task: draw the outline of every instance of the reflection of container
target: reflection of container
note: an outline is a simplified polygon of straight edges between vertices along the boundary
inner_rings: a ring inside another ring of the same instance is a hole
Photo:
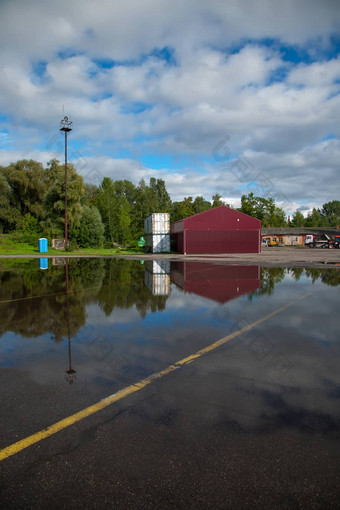
[[[46,238],[40,238],[38,242],[39,250],[40,253],[47,253],[48,251],[48,242]]]
[[[145,264],[146,270],[153,274],[170,274],[170,260],[149,260],[145,262]]]
[[[145,234],[170,234],[170,213],[154,213],[147,217],[144,221],[144,230]]]
[[[39,261],[39,268],[43,270],[49,269],[48,268],[48,258],[40,258]]]
[[[170,291],[170,276],[167,274],[153,274],[148,271],[145,271],[145,284],[147,288],[151,291],[153,295],[158,296],[165,296],[169,295]]]
[[[170,291],[170,260],[162,260],[152,261],[148,260],[145,264],[145,284],[147,288],[151,291],[153,295],[160,296],[164,296],[169,295]]]
[[[170,252],[170,234],[161,234],[147,235],[146,233],[145,238],[146,243],[145,246],[145,251],[148,252],[157,253]]]

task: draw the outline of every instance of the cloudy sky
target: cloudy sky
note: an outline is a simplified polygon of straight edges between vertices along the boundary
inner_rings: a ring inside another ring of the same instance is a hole
[[[88,182],[99,183],[103,176],[137,181],[153,176],[164,179],[173,200],[201,194],[208,199],[217,191],[232,205],[239,206],[241,194],[253,191],[260,196],[273,196],[288,214],[299,208],[305,212],[330,200],[339,199],[340,123],[340,4],[337,0],[116,0],[1,0],[0,5],[0,165],[23,158],[35,159],[45,163],[53,157],[63,160],[63,139],[57,128],[64,113],[72,119],[74,128],[69,139],[70,158]]]

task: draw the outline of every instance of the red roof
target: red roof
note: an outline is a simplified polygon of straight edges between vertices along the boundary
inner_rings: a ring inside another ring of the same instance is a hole
[[[237,230],[261,229],[261,221],[248,215],[226,206],[222,205],[211,209],[183,219],[175,222],[171,223],[171,232],[178,232],[185,229],[196,230],[202,230],[206,229],[213,230],[228,230],[239,229]]]

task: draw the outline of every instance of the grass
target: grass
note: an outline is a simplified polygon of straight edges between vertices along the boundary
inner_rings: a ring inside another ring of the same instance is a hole
[[[31,236],[20,233],[15,233],[11,234],[0,234],[0,255],[38,255],[45,256],[38,251],[38,242],[34,243],[34,240],[30,239]],[[137,247],[135,248],[120,249],[116,248],[82,248],[72,251],[57,250],[50,247],[49,246],[47,255],[63,256],[64,255],[76,256],[83,255],[90,255],[109,256],[121,254],[144,254],[144,251]]]

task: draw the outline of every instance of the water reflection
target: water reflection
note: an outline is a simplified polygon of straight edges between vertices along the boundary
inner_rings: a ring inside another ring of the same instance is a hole
[[[313,283],[319,280],[328,286],[338,286],[340,282],[340,271],[336,269],[294,268],[268,268],[256,266],[232,266],[202,262],[186,262],[148,261],[143,265],[126,260],[108,259],[87,259],[71,260],[65,266],[65,258],[53,259],[52,267],[39,270],[44,264],[40,258],[38,268],[35,261],[25,260],[2,260],[0,264],[0,303],[1,309],[0,336],[10,331],[28,338],[50,333],[55,342],[61,342],[64,338],[75,337],[80,329],[86,325],[86,308],[92,304],[96,304],[106,317],[110,317],[115,309],[126,310],[133,308],[145,319],[147,314],[165,310],[170,293],[170,280],[173,288],[222,304],[246,294],[249,300],[264,295],[273,295],[275,287],[287,277],[298,282],[301,278],[310,279]]]
[[[180,288],[187,292],[195,294],[212,300],[219,303],[225,303],[243,295],[251,293],[260,288],[261,275],[259,266],[230,266],[226,265],[201,262],[174,262],[171,267],[171,280]]]
[[[229,334],[251,324],[272,311],[293,303],[287,310],[241,335],[214,356],[207,357],[203,365],[194,363],[186,369],[194,376],[181,393],[187,407],[199,408],[200,420],[232,420],[241,427],[290,426],[302,427],[304,422],[319,430],[334,430],[335,402],[338,397],[339,323],[338,314],[340,269],[265,268],[206,263],[157,261],[144,263],[113,259],[73,259],[66,263],[61,259],[42,272],[37,260],[0,261],[0,349],[2,370],[9,368],[19,371],[21,379],[56,389],[64,377],[71,383],[77,378],[76,384],[63,386],[87,405],[168,366]],[[206,414],[207,401],[216,408],[213,414]],[[308,293],[310,297],[299,300]]]
[[[152,261],[147,261],[145,264],[145,284],[147,288],[151,291],[152,295],[157,296],[168,296],[170,293],[170,260],[154,260]]]
[[[65,270],[66,288],[67,310],[67,321],[68,343],[68,369],[66,370],[66,374],[65,378],[70,385],[75,381],[76,377],[76,371],[72,367],[72,350],[71,341],[70,318],[70,313],[69,290],[69,274],[68,270],[69,262],[66,258],[65,265]]]

